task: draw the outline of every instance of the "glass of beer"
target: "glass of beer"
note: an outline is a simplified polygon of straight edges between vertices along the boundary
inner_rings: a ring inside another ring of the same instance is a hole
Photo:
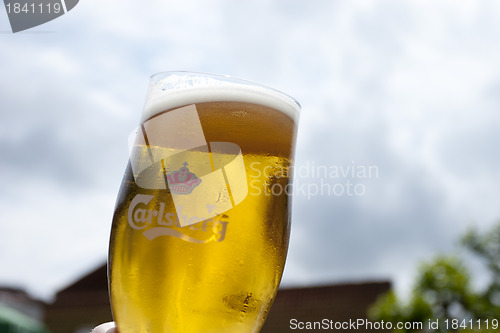
[[[130,157],[116,203],[110,239],[109,260],[109,281],[112,311],[120,333],[151,332],[155,333],[246,332],[259,332],[274,300],[283,272],[289,241],[294,147],[300,106],[294,99],[276,90],[254,83],[225,76],[187,72],[164,72],[152,76],[140,125],[129,137]]]

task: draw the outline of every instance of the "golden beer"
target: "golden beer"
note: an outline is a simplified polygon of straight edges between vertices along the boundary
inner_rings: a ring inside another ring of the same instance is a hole
[[[167,109],[146,110],[138,135],[134,142],[130,161],[123,179],[116,205],[111,234],[109,258],[109,276],[112,311],[120,333],[151,332],[155,333],[194,332],[258,332],[262,326],[278,289],[284,267],[290,233],[290,211],[291,175],[288,171],[292,165],[296,128],[296,115],[288,111],[294,107],[298,112],[298,105],[281,109],[270,107],[265,98],[253,96],[247,99],[233,92],[226,95],[219,93],[205,101],[190,102]],[[182,121],[176,124],[172,115],[186,111],[200,119],[191,127]],[[183,145],[197,135],[204,138],[206,145],[184,149]],[[203,136],[189,130],[202,127]],[[168,143],[157,146],[154,137]],[[191,195],[194,201],[185,201]],[[170,126],[170,132],[163,131]]]

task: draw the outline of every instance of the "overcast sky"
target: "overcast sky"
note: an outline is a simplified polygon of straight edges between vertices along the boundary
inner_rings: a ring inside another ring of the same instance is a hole
[[[65,286],[105,262],[114,203],[127,161],[127,135],[138,123],[150,74],[167,70],[189,70],[227,74],[263,83],[293,95],[302,105],[296,160],[297,171],[291,244],[283,282],[286,286],[308,285],[389,278],[401,291],[407,289],[419,262],[438,253],[454,251],[458,237],[472,224],[484,229],[500,220],[500,19],[499,1],[337,1],[329,0],[231,1],[118,1],[81,0],[75,8],[58,19],[26,31],[12,35],[4,6],[0,7],[0,285],[16,285],[46,299]],[[317,175],[313,172],[323,168],[357,173]],[[328,195],[327,186],[335,190]]]

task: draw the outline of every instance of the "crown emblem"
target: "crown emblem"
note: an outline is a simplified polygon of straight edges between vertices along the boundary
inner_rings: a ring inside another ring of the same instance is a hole
[[[194,189],[197,186],[201,183],[201,179],[199,178],[187,168],[187,162],[184,162],[182,167],[178,170],[172,172],[166,175],[170,191],[176,194],[190,194]]]

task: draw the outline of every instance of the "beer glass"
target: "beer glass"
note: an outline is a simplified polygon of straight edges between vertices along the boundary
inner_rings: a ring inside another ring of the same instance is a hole
[[[300,105],[292,98],[276,90],[257,84],[225,76],[186,72],[164,72],[151,77],[144,109],[139,126],[129,138],[130,158],[117,199],[110,238],[109,261],[109,281],[112,311],[120,333],[258,332],[262,326],[276,294],[283,272],[289,241],[294,146]]]

